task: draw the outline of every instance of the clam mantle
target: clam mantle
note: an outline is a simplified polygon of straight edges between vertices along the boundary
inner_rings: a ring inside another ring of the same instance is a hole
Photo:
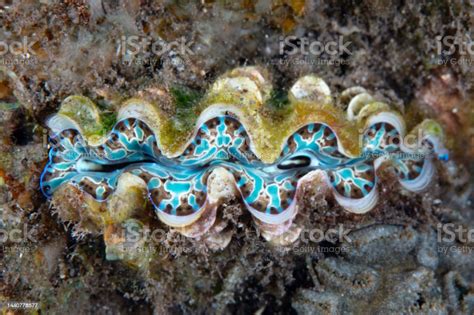
[[[65,220],[87,219],[103,227],[137,217],[151,203],[161,221],[190,237],[198,237],[218,227],[216,219],[219,206],[231,197],[239,197],[266,239],[276,239],[286,233],[298,234],[292,224],[297,212],[301,184],[319,185],[328,191],[345,210],[355,213],[365,213],[374,207],[378,200],[378,184],[377,171],[381,165],[390,165],[397,175],[400,183],[405,189],[416,192],[424,190],[428,186],[435,171],[434,158],[446,159],[447,155],[443,145],[443,130],[435,121],[425,120],[413,129],[409,135],[419,139],[416,146],[406,144],[407,131],[403,117],[384,103],[377,101],[361,87],[344,90],[336,104],[327,85],[321,78],[311,75],[300,78],[288,91],[288,105],[277,107],[268,104],[272,96],[272,89],[264,70],[254,67],[245,67],[230,71],[217,80],[195,108],[195,120],[190,128],[178,128],[174,119],[160,110],[159,104],[153,104],[137,98],[125,102],[118,111],[117,122],[111,130],[104,135],[100,112],[92,101],[82,96],[72,96],[65,99],[58,113],[47,121],[52,132],[49,159],[41,177],[41,189],[46,196],[65,201],[61,196],[75,194],[83,203],[81,213],[65,215]]]

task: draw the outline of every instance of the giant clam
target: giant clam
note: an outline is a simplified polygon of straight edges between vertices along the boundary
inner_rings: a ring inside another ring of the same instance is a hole
[[[99,111],[93,102],[83,96],[70,96],[63,102],[59,112],[49,119],[48,125],[52,132],[49,159],[41,178],[41,188],[45,195],[53,198],[59,194],[79,194],[84,213],[78,215],[101,221],[104,225],[122,222],[144,207],[148,197],[161,221],[190,237],[198,237],[209,231],[216,221],[217,210],[226,196],[239,196],[266,239],[274,239],[288,231],[298,211],[299,187],[305,182],[326,188],[345,210],[359,214],[367,212],[376,205],[378,198],[378,184],[377,169],[382,165],[392,165],[404,189],[417,192],[427,187],[434,172],[433,156],[444,159],[448,156],[443,145],[443,131],[435,121],[425,120],[407,135],[418,139],[416,147],[406,144],[407,133],[403,117],[384,103],[378,102],[362,88],[351,88],[341,94],[339,105],[334,101],[329,88],[323,80],[313,75],[303,76],[288,91],[289,104],[283,108],[272,108],[268,103],[273,93],[265,71],[256,67],[245,67],[229,71],[215,82],[197,107],[194,126],[181,133],[171,118],[166,116],[157,106],[141,99],[130,99],[119,108],[117,122],[110,132],[104,135]]]

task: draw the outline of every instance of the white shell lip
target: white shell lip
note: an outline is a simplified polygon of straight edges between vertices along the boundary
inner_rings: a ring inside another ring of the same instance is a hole
[[[348,88],[343,91],[340,96],[339,99],[348,99],[349,103],[351,99],[356,96],[363,93],[368,93],[366,89],[360,86],[355,86]]]
[[[221,167],[216,167],[209,175],[207,181],[208,191],[206,200],[201,208],[197,211],[185,216],[175,216],[158,210],[156,211],[160,219],[169,226],[176,227],[185,227],[197,222],[199,220],[209,211],[214,211],[219,205],[221,200],[226,196],[230,196],[235,194],[234,188],[235,184],[235,180],[225,168]],[[213,220],[215,220],[215,214]],[[213,225],[211,224],[209,228]]]
[[[404,121],[400,119],[399,115],[396,114],[391,112],[381,112],[370,117],[367,122],[366,125],[368,127],[378,123],[388,123],[394,127],[397,130],[401,137],[404,137],[406,133],[406,127]]]
[[[347,108],[347,119],[351,121],[356,119],[359,112],[362,108],[364,106],[374,101],[374,98],[369,94],[365,92],[362,92],[351,99]]]
[[[439,160],[447,160],[449,157],[449,152],[446,148],[441,140],[437,137],[432,135],[429,135],[424,138],[429,141],[433,144],[433,149],[437,156]]]
[[[193,223],[195,224],[188,225],[181,227],[175,227],[179,232],[185,236],[193,238],[199,237],[208,232],[214,225],[216,221],[217,215],[217,205],[213,204],[207,204],[204,212],[198,220]]]
[[[207,204],[204,204],[199,210],[189,215],[183,216],[177,216],[168,214],[158,210],[156,212],[160,220],[166,224],[172,227],[184,227],[189,225],[193,223],[200,218],[202,214],[206,211],[206,208]]]
[[[283,223],[294,218],[297,213],[296,209],[297,199],[295,197],[290,206],[278,214],[274,214],[270,215],[270,214],[263,213],[259,211],[247,204],[246,205],[249,210],[254,217],[265,223],[270,224],[278,225]]]
[[[268,224],[261,222],[256,221],[259,228],[260,228],[262,237],[267,241],[274,241],[279,238],[284,238],[280,240],[286,241],[291,244],[298,238],[301,232],[302,228],[300,228],[294,224],[292,219],[278,225],[274,225]],[[296,229],[296,233],[291,233],[292,228]],[[286,234],[289,238],[285,237]]]
[[[374,208],[378,201],[378,192],[377,187],[376,184],[370,193],[366,196],[362,198],[356,199],[346,197],[339,194],[333,187],[333,193],[335,198],[340,205],[346,210],[353,213],[358,214],[363,214],[369,211]]]
[[[288,207],[278,214],[267,214],[257,210],[245,202],[246,207],[247,207],[253,216],[264,223],[268,224],[277,225],[281,225],[293,220],[296,216],[298,212],[298,208],[299,196],[301,189],[301,184],[306,180],[304,179],[308,178],[315,172],[310,172],[304,176],[299,180],[295,189],[295,195],[292,201]],[[292,225],[289,223],[288,228]]]
[[[378,190],[377,185],[378,183],[377,176],[375,181],[374,186],[370,193],[364,197],[359,199],[349,198],[342,195],[332,186],[326,172],[320,172],[323,180],[323,184],[327,186],[331,191],[334,197],[339,204],[346,210],[352,213],[359,214],[363,214],[373,209],[376,205],[378,201]],[[376,170],[383,161],[383,159],[379,158],[378,166],[374,169]]]
[[[60,114],[55,114],[49,118],[48,119],[46,123],[49,128],[55,133],[57,134],[65,130],[70,129],[75,129],[81,132],[82,134],[82,129],[77,123],[77,122],[70,118],[64,115]]]
[[[400,184],[406,189],[410,191],[416,192],[420,192],[424,190],[431,184],[431,180],[435,172],[435,168],[431,159],[429,158],[425,158],[423,168],[421,173],[416,179],[412,180],[399,180]]]
[[[300,100],[311,96],[316,93],[322,96],[328,97],[332,95],[329,87],[325,81],[318,77],[311,75],[307,75],[297,80],[290,90],[291,95],[296,99]]]

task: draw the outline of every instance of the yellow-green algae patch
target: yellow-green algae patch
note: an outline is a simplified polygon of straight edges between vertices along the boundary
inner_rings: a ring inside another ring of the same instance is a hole
[[[442,127],[437,121],[430,119],[426,119],[421,123],[414,128],[410,133],[416,135],[421,131],[426,134],[431,135],[439,139],[443,142],[445,137],[443,128]]]
[[[264,162],[272,162],[278,157],[285,140],[293,133],[306,124],[317,122],[326,124],[334,130],[347,154],[356,156],[359,152],[357,124],[346,120],[343,112],[331,103],[322,104],[303,102],[291,102],[283,107],[275,109],[269,104],[263,104],[256,101],[252,102],[247,99],[244,103],[234,103],[236,95],[229,95],[224,93],[218,96],[214,95],[206,97],[187,112],[187,117],[170,117],[161,110],[158,104],[151,104],[140,99],[132,99],[124,103],[121,108],[125,109],[131,104],[142,107],[142,111],[134,111],[136,117],[148,122],[159,138],[161,149],[166,155],[174,155],[179,154],[194,132],[199,115],[205,110],[224,105],[228,113],[236,116],[245,126],[251,137],[258,155]],[[74,118],[82,128],[85,136],[92,143],[97,143],[99,138],[104,136],[104,125],[100,113],[94,105],[96,110],[90,111],[84,110],[91,108],[92,101],[82,96],[71,96],[66,103],[66,109],[61,108],[59,113]],[[79,103],[79,110],[72,111],[75,102]]]
[[[170,115],[161,110],[159,103],[151,103],[139,98],[132,98],[121,105],[116,118],[120,120],[129,117],[135,117],[147,123],[157,136],[161,151],[168,156],[176,156],[183,152],[187,143],[197,128],[199,116],[210,117],[222,114],[234,116],[244,125],[252,141],[257,155],[262,161],[270,163],[276,160],[279,156],[285,140],[300,128],[311,123],[322,123],[328,125],[337,135],[342,151],[349,156],[358,156],[361,151],[359,136],[364,129],[367,121],[370,117],[382,112],[393,112],[387,104],[373,101],[362,106],[356,115],[356,119],[349,120],[341,107],[335,105],[328,87],[321,78],[310,75],[299,79],[288,93],[273,90],[265,77],[266,73],[255,67],[233,69],[216,81],[204,95],[184,87],[172,87],[169,92],[174,100],[174,114]],[[83,96],[70,96],[62,104],[59,114],[69,117],[77,124],[90,144],[97,144],[105,139],[105,130],[110,129],[116,116],[105,117],[91,100]]]
[[[59,112],[56,114],[70,119],[81,128],[82,134],[87,138],[89,142],[93,143],[99,139],[103,134],[103,125],[98,107],[87,97],[79,95],[74,95],[66,98],[62,103]]]

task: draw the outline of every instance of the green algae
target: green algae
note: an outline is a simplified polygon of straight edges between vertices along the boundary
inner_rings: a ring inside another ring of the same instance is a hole
[[[174,86],[170,88],[170,92],[173,98],[175,105],[177,109],[188,109],[198,105],[204,94],[200,92],[187,87],[181,86]]]
[[[103,131],[103,125],[100,114],[99,110],[95,104],[87,97],[78,95],[74,95],[67,98],[62,102],[61,107],[59,113],[69,118],[78,123],[78,124],[83,130],[84,135],[87,137],[95,135],[100,135]]]
[[[172,96],[176,112],[176,114],[173,120],[175,129],[177,129],[180,131],[187,131],[191,129],[194,125],[194,120],[200,114],[199,106],[203,97],[204,93],[182,86],[174,86],[170,88],[170,92]]]
[[[252,139],[257,156],[264,162],[270,163],[277,159],[285,140],[300,128],[311,123],[321,123],[330,127],[337,135],[340,149],[349,156],[358,156],[361,150],[360,135],[370,117],[384,111],[393,112],[387,104],[380,102],[372,102],[364,106],[357,114],[355,119],[348,119],[346,112],[335,104],[328,87],[322,79],[311,75],[300,78],[289,92],[273,88],[261,78],[253,67],[232,70],[216,81],[205,94],[186,86],[173,86],[168,90],[173,101],[173,114],[165,113],[158,104],[149,103],[140,98],[131,99],[122,105],[121,112],[143,119],[158,136],[160,148],[165,155],[172,156],[180,154],[194,132],[198,117],[205,111],[212,111],[236,116],[245,127]],[[92,143],[98,143],[118,119],[113,113],[101,114],[92,101],[84,97],[70,96],[65,102],[59,113],[73,117],[76,122],[85,129],[85,134]],[[73,101],[80,105],[73,113],[68,107]]]
[[[111,130],[117,121],[117,114],[114,112],[102,112],[100,115],[102,123],[102,129],[100,133],[100,134],[104,135]]]
[[[282,90],[272,90],[270,93],[270,97],[268,101],[268,105],[276,109],[283,109],[287,107],[290,103],[289,97],[287,92]]]

